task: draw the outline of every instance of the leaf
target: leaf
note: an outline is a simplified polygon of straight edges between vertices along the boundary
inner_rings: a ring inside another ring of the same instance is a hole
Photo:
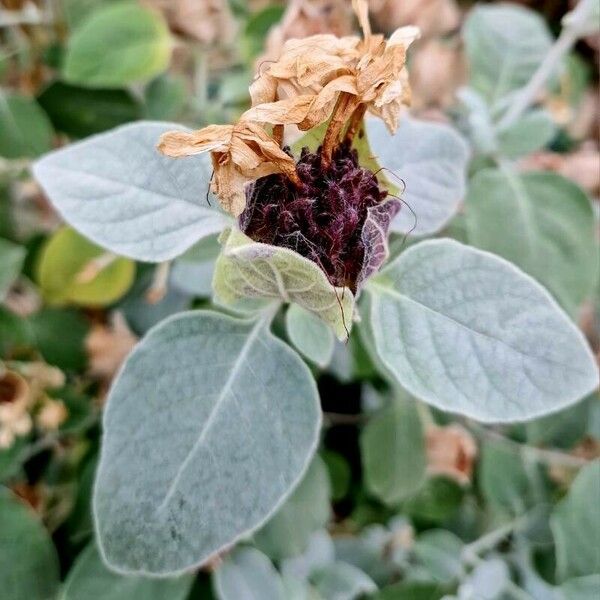
[[[134,598],[139,598],[145,600],[185,600],[188,595],[194,578],[192,574],[173,579],[155,579],[119,575],[109,570],[104,564],[94,543],[90,543],[80,554],[68,575],[63,588],[61,600],[91,600],[96,598],[104,600],[130,600]]]
[[[501,4],[490,6],[477,5],[469,14],[463,28],[463,35],[470,76],[470,85],[483,94],[490,103],[494,103],[523,86],[529,81],[552,46],[552,37],[542,17],[533,11],[520,6]]]
[[[70,37],[64,61],[64,76],[67,82],[92,87],[118,87],[150,79],[167,69],[171,52],[171,41],[167,25],[159,13],[140,6],[135,2],[123,2],[96,9],[75,28]]]
[[[505,156],[509,158],[517,158],[534,152],[543,148],[553,139],[557,132],[557,128],[550,115],[547,111],[538,109],[529,111],[510,126],[497,131],[499,151]]]
[[[59,584],[59,567],[57,555],[50,537],[33,512],[14,497],[4,488],[0,488],[0,580],[2,584],[2,597],[6,600],[47,600],[56,596]]]
[[[481,459],[478,467],[480,475],[478,479],[483,496],[491,505],[505,510],[515,515],[520,515],[524,513],[527,507],[531,502],[528,476],[520,456],[517,452],[501,444],[487,443],[483,446]]]
[[[346,339],[352,324],[354,301],[353,294],[347,288],[333,288],[323,271],[314,263],[290,249],[254,242],[237,229],[225,231],[221,239],[223,250],[217,261],[213,283],[216,300],[228,306],[244,298],[276,299],[295,303],[315,314],[331,327],[336,336],[341,340]]]
[[[357,568],[349,564],[341,562],[336,562],[325,566],[316,572],[311,578],[317,590],[324,599],[331,600],[355,600],[376,591],[377,587],[370,577]]]
[[[387,505],[394,505],[420,488],[424,480],[426,464],[424,435],[415,400],[396,396],[388,407],[375,414],[361,432],[360,443],[364,477],[367,490]]]
[[[315,451],[320,427],[320,411],[316,386],[306,365],[289,347],[269,333],[266,317],[253,321],[243,321],[210,312],[196,311],[173,316],[151,330],[127,359],[110,392],[104,416],[104,439],[95,490],[94,509],[100,546],[108,565],[122,572],[168,575],[195,567],[263,525],[274,514],[297,485]]]
[[[267,557],[258,550],[251,548],[239,548],[232,553],[219,568],[214,575],[215,591],[219,600],[285,600],[283,584],[279,575]]]
[[[446,596],[445,591],[437,583],[433,583],[416,581],[407,581],[388,586],[382,589],[379,593],[374,596],[372,600],[440,600]]]
[[[592,391],[598,384],[598,370],[584,337],[542,287],[531,278],[503,259],[447,239],[428,241],[412,246],[371,281],[371,321],[376,348],[383,363],[408,392],[442,410],[458,413],[486,422],[501,422],[530,419],[567,407]]]
[[[414,211],[414,214],[404,205],[390,226],[393,231],[405,233],[410,232],[414,235],[427,235],[440,230],[457,211],[466,189],[466,172],[469,150],[463,138],[452,128],[443,124],[421,121],[404,116],[395,135],[390,135],[381,119],[367,119],[366,124],[367,134],[372,152],[381,168],[388,169],[394,174],[382,173],[394,187],[398,185],[405,188],[400,198]]]
[[[464,490],[458,483],[443,476],[437,476],[427,480],[424,486],[413,496],[406,501],[403,506],[406,513],[414,519],[421,520],[431,523],[441,523],[452,517],[459,509],[464,496]]]
[[[179,117],[188,99],[187,83],[185,78],[169,74],[164,74],[152,81],[147,87],[145,91],[146,111],[146,118],[153,120],[171,120]]]
[[[29,320],[31,332],[37,347],[46,361],[62,370],[80,371],[85,367],[87,360],[84,344],[89,328],[87,321],[80,313],[74,310],[47,308],[40,311],[31,316]],[[60,344],[55,342],[60,339]]]
[[[69,227],[63,227],[50,238],[43,249],[38,266],[38,280],[42,294],[47,302],[56,305],[71,303],[92,307],[107,306],[122,297],[132,285],[135,272],[135,263],[129,259],[109,257],[106,263],[102,262],[105,256],[101,248],[90,242]],[[94,260],[98,260],[97,275],[93,273],[83,281],[81,278]]]
[[[322,457],[327,467],[331,484],[331,491],[332,499],[337,502],[342,500],[347,494],[350,488],[352,477],[351,467],[345,457],[341,454],[334,451],[326,450],[322,452]]]
[[[156,151],[155,146],[161,134],[171,129],[182,129],[177,125],[166,123],[142,122],[122,127],[50,153],[34,165],[34,173],[55,207],[69,224],[96,243],[112,252],[142,261],[161,262],[178,256],[203,237],[221,231],[227,221],[223,214],[207,206],[204,201],[210,180],[210,167],[205,155],[176,160],[162,156]]]
[[[593,210],[589,198],[575,183],[558,174],[546,172],[531,172],[520,174],[507,170],[487,169],[478,173],[472,180],[466,202],[468,239],[473,245],[500,255],[520,267],[547,287],[569,314],[574,314],[582,302],[592,293],[600,271],[598,248],[595,238]]]
[[[334,349],[334,338],[331,331],[323,321],[312,313],[293,303],[286,312],[286,330],[291,342],[300,352],[304,356],[320,367],[325,368],[331,361]]]
[[[586,576],[567,580],[565,583],[560,586],[559,591],[561,595],[557,600],[589,600],[594,599],[600,589],[600,574],[593,574]]]
[[[280,571],[284,577],[293,578],[297,580],[304,581],[308,580],[311,573],[324,565],[334,562],[335,556],[335,548],[332,539],[327,530],[323,529],[312,534],[306,548],[301,555],[282,560],[280,563]]]
[[[461,558],[463,543],[458,537],[449,531],[438,529],[434,529],[421,534],[415,543],[414,550],[416,556],[423,564],[433,578],[441,583],[450,583],[461,578],[464,572]]]
[[[584,468],[580,471],[566,497],[554,508],[550,522],[556,545],[557,579],[563,582],[571,578],[593,575],[600,572],[600,553],[598,549],[598,541],[600,537],[600,519],[598,519],[598,508],[600,504],[600,461],[595,461]]]
[[[68,84],[60,81],[55,81],[45,88],[38,98],[38,102],[47,113],[56,129],[72,137],[80,138],[99,133],[140,118],[141,114],[141,105],[130,92],[122,89],[103,89],[93,90]]]
[[[331,486],[326,468],[322,460],[317,456],[313,461],[300,484],[279,510],[275,514],[254,536],[254,541],[258,549],[273,559],[278,560],[299,555],[307,548],[311,535],[326,525],[330,517],[330,504]]]
[[[500,600],[504,597],[503,595],[510,582],[510,572],[506,563],[499,558],[489,558],[478,562],[473,570],[461,584],[459,590],[464,592],[466,597],[476,598],[479,600]]]
[[[25,257],[25,249],[18,245],[0,238],[0,302],[4,299],[14,281],[21,271]]]
[[[0,93],[0,156],[9,159],[14,159],[36,157],[50,149],[53,135],[52,128],[49,120],[36,101],[26,96],[18,94],[8,94]]]
[[[170,281],[173,286],[184,293],[209,298],[212,294],[212,282],[214,274],[216,260],[220,252],[220,247],[216,234],[202,239],[184,254],[176,259],[171,267]]]

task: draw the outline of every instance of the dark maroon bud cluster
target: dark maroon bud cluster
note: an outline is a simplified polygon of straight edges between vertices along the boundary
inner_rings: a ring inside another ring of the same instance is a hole
[[[246,192],[246,207],[240,218],[240,229],[255,241],[291,249],[319,265],[334,286],[347,286],[355,293],[363,281],[380,267],[386,256],[387,234],[390,222],[400,209],[400,202],[388,197],[388,192],[380,186],[375,173],[359,165],[357,152],[347,142],[335,148],[329,167],[323,167],[320,149],[315,154],[304,148],[295,168],[302,185],[297,186],[281,173],[260,178],[248,186]]]

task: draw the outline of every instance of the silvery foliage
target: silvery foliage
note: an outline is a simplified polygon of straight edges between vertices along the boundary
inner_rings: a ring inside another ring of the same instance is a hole
[[[94,512],[101,554],[111,568],[124,573],[168,575],[188,570],[261,528],[293,492],[314,455],[320,427],[318,396],[313,376],[297,353],[269,332],[274,309],[269,307],[257,317],[243,321],[204,310],[176,315],[151,330],[127,360],[112,387],[104,417],[104,441],[94,497]],[[420,399],[446,410],[490,422],[527,419],[570,405],[597,385],[597,371],[583,337],[542,287],[511,264],[492,255],[449,241],[422,242],[401,254],[384,272],[367,283],[368,312],[361,316],[383,370]],[[208,164],[203,157],[175,160],[162,157],[153,149],[160,134],[176,126],[141,121],[46,155],[33,170],[55,206],[71,225],[110,251],[148,261],[164,261],[180,255],[198,241],[223,229],[229,221],[215,206],[204,203],[209,177]],[[419,234],[437,231],[454,214],[464,194],[468,147],[449,127],[406,119],[395,139],[369,125],[372,148],[384,166],[398,172],[407,184],[405,199],[419,210]],[[324,365],[330,350],[310,348],[296,336],[297,347]],[[400,220],[395,229],[407,232],[410,223]]]

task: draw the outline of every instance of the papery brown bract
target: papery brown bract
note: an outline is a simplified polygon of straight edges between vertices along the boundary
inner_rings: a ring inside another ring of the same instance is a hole
[[[304,148],[296,167],[301,186],[294,186],[287,178],[278,174],[261,178],[247,187],[247,207],[240,217],[240,229],[255,241],[291,249],[319,265],[334,286],[347,287],[355,293],[362,282],[379,268],[387,256],[387,233],[390,222],[400,209],[400,202],[387,197],[387,191],[382,188],[373,172],[359,165],[357,152],[346,143],[336,148],[329,168],[323,168],[320,150],[313,154]]]

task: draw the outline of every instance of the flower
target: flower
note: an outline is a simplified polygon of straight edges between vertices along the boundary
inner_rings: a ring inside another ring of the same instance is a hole
[[[23,377],[14,371],[4,370],[0,375],[0,449],[5,449],[11,447],[16,437],[26,435],[31,429],[32,423],[28,410],[31,400],[29,385]]]
[[[67,409],[64,403],[60,400],[53,399],[46,397],[41,407],[36,416],[36,425],[43,431],[56,431],[62,423],[67,419],[68,415]]]
[[[426,445],[427,467],[428,472],[433,475],[443,475],[463,485],[469,484],[472,474],[474,461],[477,455],[477,445],[469,432],[459,425],[452,424],[447,426],[432,426],[426,432]]]
[[[218,197],[224,209],[236,216],[241,213],[245,205],[244,185],[250,180],[274,173],[281,172],[292,180],[296,178],[293,158],[284,152],[272,137],[267,134],[258,124],[246,120],[242,120],[233,125],[212,125],[194,132],[185,132],[177,131],[164,133],[159,142],[158,148],[163,154],[175,158],[210,152],[214,171],[211,189]]]

